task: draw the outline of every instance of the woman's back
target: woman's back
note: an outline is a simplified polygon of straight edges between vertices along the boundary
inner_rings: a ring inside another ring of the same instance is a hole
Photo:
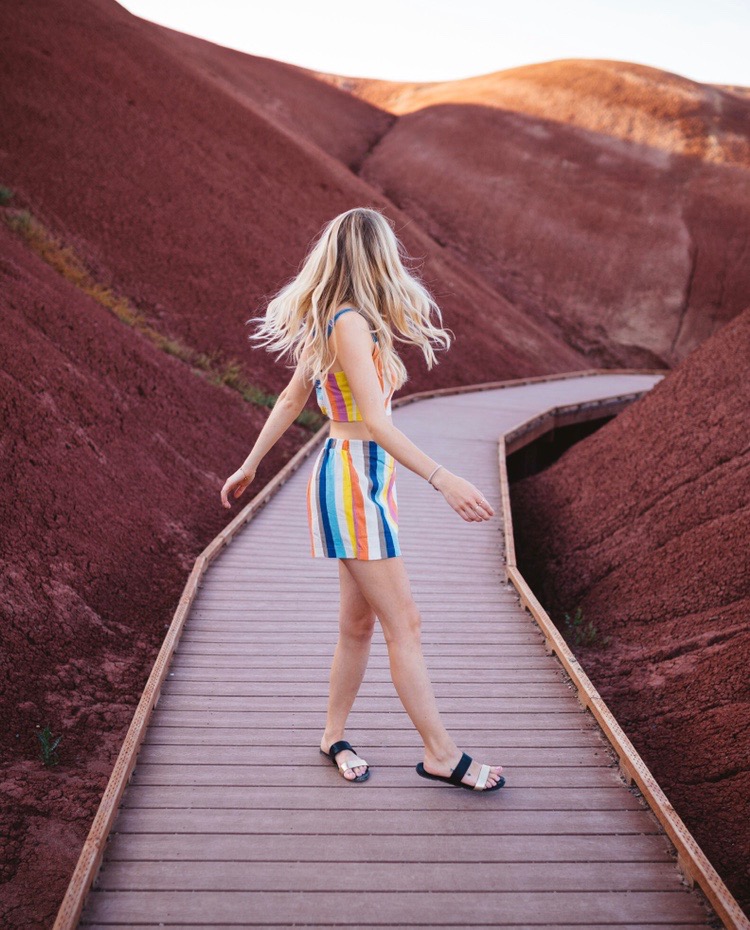
[[[363,416],[357,404],[345,373],[343,369],[329,371],[324,379],[315,379],[316,400],[322,413],[336,423],[344,423],[363,422]],[[383,396],[386,415],[392,415],[391,401],[394,391],[385,373],[377,337],[373,332],[373,360]],[[328,335],[329,337],[338,318],[347,311],[358,312],[353,307],[346,307],[337,311],[328,325]]]

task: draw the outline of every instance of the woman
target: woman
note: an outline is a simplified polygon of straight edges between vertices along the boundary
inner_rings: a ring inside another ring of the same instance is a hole
[[[391,396],[407,379],[406,367],[394,351],[394,339],[421,347],[429,369],[437,362],[431,341],[450,347],[450,333],[430,321],[432,311],[442,323],[441,311],[422,283],[404,267],[401,244],[385,217],[375,209],[355,208],[338,215],[323,228],[296,277],[271,300],[254,336],[271,351],[291,352],[297,367],[280,396],[242,467],[227,479],[220,496],[225,507],[230,507],[229,493],[238,498],[253,481],[260,461],[301,413],[314,387],[321,410],[331,419],[330,433],[316,460],[307,487],[307,506],[312,557],[337,558],[341,593],[339,637],[332,664],[327,719],[320,748],[348,781],[365,781],[371,769],[344,738],[345,724],[366,670],[376,616],[380,619],[387,645],[392,680],[406,710],[424,742],[424,760],[416,766],[419,775],[473,790],[494,791],[504,784],[501,765],[480,764],[458,748],[441,721],[421,647],[421,614],[412,596],[398,540],[395,461],[429,481],[466,522],[490,520],[494,511],[475,486],[432,459],[391,423]]]

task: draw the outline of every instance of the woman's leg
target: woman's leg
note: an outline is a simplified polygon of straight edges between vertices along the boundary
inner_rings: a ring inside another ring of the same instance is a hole
[[[351,575],[339,559],[340,592],[339,636],[332,663],[330,675],[330,689],[325,730],[321,742],[321,748],[326,752],[334,742],[343,739],[346,721],[364,676],[368,661],[375,624],[375,614]],[[363,766],[358,766],[343,773],[346,778],[353,779],[367,769]],[[348,750],[343,750],[335,758],[339,765],[355,755]]]
[[[461,751],[450,736],[442,723],[421,647],[421,615],[411,593],[408,576],[401,555],[387,559],[371,560],[341,559],[356,582],[358,588],[381,622],[389,654],[391,676],[400,699],[423,740],[425,747],[423,763],[427,772],[448,777],[461,758]],[[480,770],[480,763],[474,760],[462,780],[468,784],[474,784]],[[494,786],[503,766],[492,766],[485,788]]]

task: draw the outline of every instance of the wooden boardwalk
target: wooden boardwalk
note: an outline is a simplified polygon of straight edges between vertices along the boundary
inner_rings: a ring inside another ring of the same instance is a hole
[[[329,667],[338,631],[338,563],[310,558],[304,491],[312,466],[311,456],[209,567],[195,600],[119,812],[99,876],[82,912],[81,926],[202,928],[310,926],[549,927],[706,927],[711,925],[700,896],[684,884],[659,821],[623,782],[609,748],[512,588],[504,580],[497,435],[552,404],[590,400],[649,389],[658,375],[622,375],[572,378],[417,401],[394,409],[394,423],[434,458],[477,485],[496,510],[493,520],[467,524],[421,479],[397,465],[401,544],[415,597],[422,610],[424,650],[444,720],[460,746],[480,760],[504,765],[507,786],[486,796],[426,781],[414,772],[422,745],[390,682],[386,645],[378,625],[369,666],[345,735],[373,767],[365,784],[347,784],[317,750],[325,718]]]

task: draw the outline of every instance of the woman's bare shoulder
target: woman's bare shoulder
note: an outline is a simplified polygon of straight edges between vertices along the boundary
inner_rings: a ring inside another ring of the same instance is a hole
[[[354,304],[350,303],[343,303],[338,306],[334,312],[333,317],[345,310],[349,310],[354,311],[357,315],[364,316],[362,312],[359,307]]]
[[[346,304],[337,309],[332,318],[334,327],[338,327],[341,320],[346,321],[343,325],[347,328],[356,326],[365,329],[369,329],[369,323],[365,315],[357,308],[350,304]],[[342,310],[352,310],[352,313],[341,313]]]
[[[354,346],[364,346],[366,339],[368,344],[373,340],[370,334],[370,324],[364,315],[359,312],[341,314],[334,322],[331,332],[334,350],[337,354],[342,341],[347,345]]]

